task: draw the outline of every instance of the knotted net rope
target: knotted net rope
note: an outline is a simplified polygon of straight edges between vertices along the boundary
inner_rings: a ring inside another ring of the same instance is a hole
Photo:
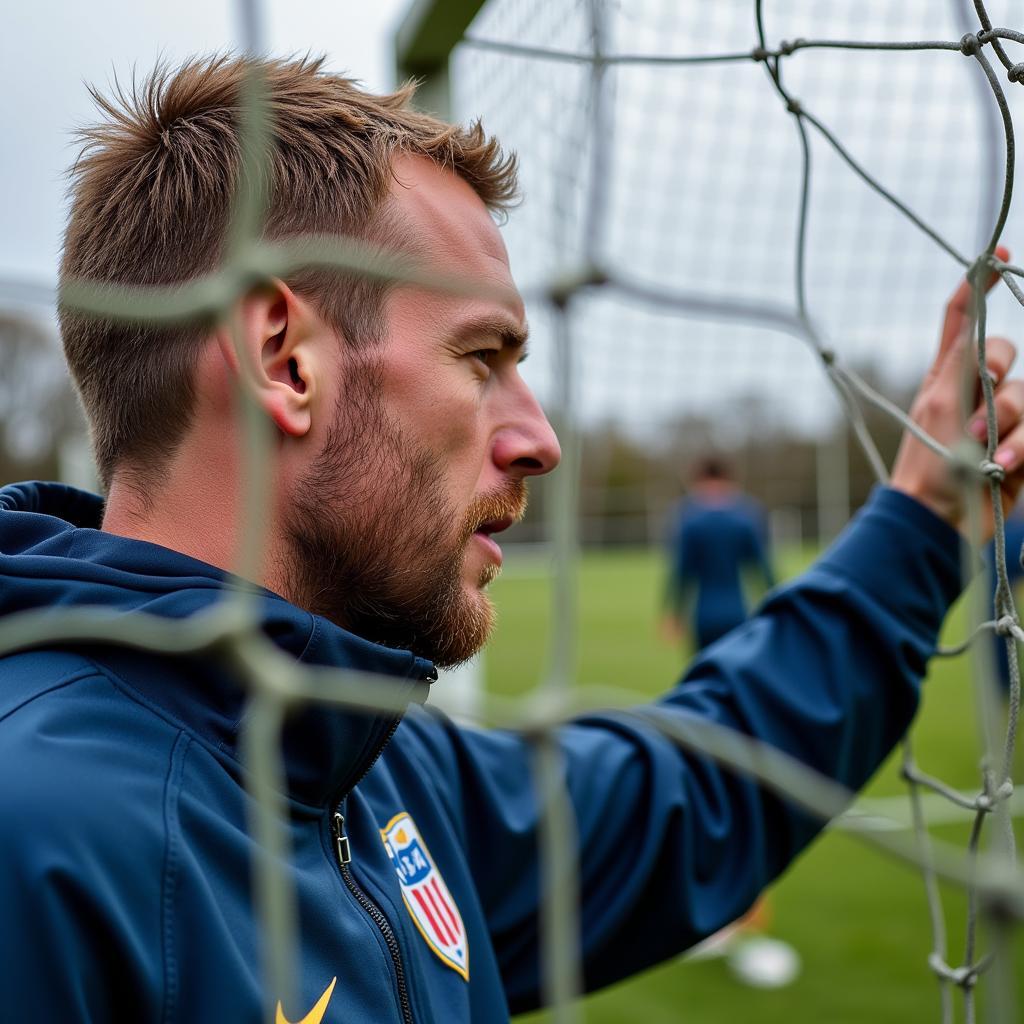
[[[581,450],[575,421],[577,368],[572,316],[578,297],[599,291],[641,298],[672,311],[771,320],[811,345],[880,481],[887,469],[865,423],[861,403],[874,404],[947,460],[964,485],[978,548],[981,486],[989,489],[995,511],[995,619],[979,604],[970,640],[939,655],[959,655],[994,630],[1005,642],[1011,673],[1006,725],[992,687],[980,686],[984,746],[980,788],[972,799],[917,768],[909,740],[902,761],[913,813],[913,834],[849,825],[864,841],[920,869],[928,896],[934,947],[928,961],[940,984],[943,1024],[954,1019],[954,992],[961,991],[966,1021],[975,1020],[977,985],[985,978],[994,1021],[1014,1021],[1017,1011],[1009,949],[1012,930],[1024,919],[1024,876],[1018,867],[1008,801],[1020,703],[1017,643],[1024,639],[1008,581],[1000,485],[1004,471],[993,461],[998,439],[992,381],[984,371],[987,307],[983,281],[993,271],[1024,306],[1023,269],[998,259],[994,252],[1010,211],[1015,154],[1013,122],[999,72],[1013,85],[1024,80],[1024,63],[1013,63],[1005,44],[1024,42],[1024,33],[993,26],[982,0],[974,0],[975,26],[960,39],[903,42],[818,39],[769,40],[762,0],[754,1],[749,50],[695,56],[611,52],[607,42],[605,0],[586,0],[590,48],[576,52],[473,37],[471,46],[549,61],[583,64],[589,70],[589,176],[582,257],[526,297],[551,308],[557,324],[555,414],[565,450],[550,516],[555,549],[552,643],[544,680],[533,694],[513,700],[489,696],[455,711],[491,725],[522,730],[534,745],[542,818],[541,853],[544,891],[541,950],[546,998],[558,1022],[576,1020],[580,985],[577,843],[555,730],[577,714],[607,708],[659,730],[683,749],[716,759],[822,819],[831,820],[846,810],[854,795],[769,746],[712,724],[632,709],[634,694],[576,685],[577,482]],[[792,310],[763,311],[647,284],[602,264],[599,254],[607,227],[614,122],[604,82],[614,65],[752,62],[763,67],[766,83],[791,117],[802,155]],[[983,449],[966,441],[954,451],[928,435],[826,345],[811,316],[807,296],[807,231],[811,181],[811,132],[821,137],[859,178],[965,269],[974,287],[973,340],[986,414],[987,438]],[[1006,156],[999,207],[986,244],[973,257],[960,252],[862,166],[802,99],[788,90],[783,71],[800,52],[814,49],[935,50],[978,63],[1003,123]],[[302,667],[278,650],[260,631],[254,594],[240,585],[227,590],[215,608],[182,622],[137,614],[129,635],[122,618],[98,608],[22,613],[0,622],[0,654],[58,643],[95,642],[126,645],[165,656],[204,656],[230,667],[251,693],[244,738],[254,810],[252,828],[261,848],[254,865],[255,897],[265,938],[263,968],[267,991],[287,1003],[294,988],[297,921],[288,861],[280,741],[284,715],[298,703],[315,702],[359,710],[402,711],[406,699],[391,680],[352,671]],[[482,283],[440,273],[350,239],[317,236],[270,243],[261,236],[267,200],[264,164],[269,135],[262,84],[254,71],[242,113],[242,172],[223,263],[215,272],[176,288],[128,288],[69,281],[60,298],[66,306],[106,318],[165,323],[204,315],[230,324],[237,299],[259,281],[313,265],[468,296],[490,292]],[[245,506],[249,517],[235,574],[239,580],[257,579],[267,498],[268,425],[243,386],[238,388],[245,419]],[[924,814],[923,792],[930,791],[972,812],[973,823],[966,851],[931,837]],[[965,949],[955,965],[951,961],[939,891],[940,879],[964,888],[968,898]],[[258,0],[240,3],[246,52],[263,53]],[[981,848],[988,819],[995,819],[995,843]],[[981,949],[978,926],[985,919],[987,948]]]

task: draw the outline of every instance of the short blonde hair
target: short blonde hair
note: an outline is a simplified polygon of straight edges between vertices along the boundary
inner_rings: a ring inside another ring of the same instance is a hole
[[[239,116],[245,82],[255,63],[265,82],[272,133],[270,199],[264,234],[271,239],[307,233],[346,235],[371,240],[390,186],[393,158],[400,153],[423,155],[462,176],[492,211],[506,210],[516,196],[516,162],[477,122],[462,128],[409,108],[416,86],[411,83],[389,95],[367,94],[350,79],[323,71],[323,59],[252,59],[223,55],[189,60],[176,69],[160,66],[142,82],[115,87],[110,98],[90,89],[103,119],[80,132],[82,151],[71,172],[71,213],[65,236],[61,282],[70,278],[130,285],[162,285],[188,281],[215,268],[222,257],[232,197],[240,184]],[[169,328],[109,321],[62,309],[60,322],[66,356],[90,423],[97,466],[105,487],[121,465],[145,479],[181,440],[193,415],[195,355],[210,325],[195,322]],[[306,269],[288,277],[288,285],[307,296],[350,345],[369,344],[380,337],[384,284],[331,271]],[[402,227],[389,218],[391,236]]]

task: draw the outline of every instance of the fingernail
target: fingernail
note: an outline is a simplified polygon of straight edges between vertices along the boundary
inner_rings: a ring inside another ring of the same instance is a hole
[[[997,450],[994,455],[994,461],[1007,470],[1012,470],[1017,460],[1016,454],[1012,448],[1006,447]]]
[[[987,432],[987,425],[985,419],[977,416],[969,422],[967,428],[968,432],[977,440],[982,441],[985,439]]]

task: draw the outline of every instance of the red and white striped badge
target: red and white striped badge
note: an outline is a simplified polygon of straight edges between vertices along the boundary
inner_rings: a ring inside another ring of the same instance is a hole
[[[398,877],[404,902],[418,929],[428,945],[441,960],[468,981],[468,944],[465,929],[457,906],[432,858],[414,821],[407,812],[402,812],[390,820],[380,832],[384,844]]]

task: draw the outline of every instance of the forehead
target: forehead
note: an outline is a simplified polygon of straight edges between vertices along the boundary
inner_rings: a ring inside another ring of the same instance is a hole
[[[394,160],[388,219],[397,232],[401,249],[441,273],[458,275],[477,280],[507,292],[507,298],[468,299],[437,295],[438,301],[453,306],[495,309],[499,307],[519,325],[525,321],[525,312],[511,275],[507,251],[500,232],[485,205],[470,185],[455,173],[422,156],[402,155]]]

